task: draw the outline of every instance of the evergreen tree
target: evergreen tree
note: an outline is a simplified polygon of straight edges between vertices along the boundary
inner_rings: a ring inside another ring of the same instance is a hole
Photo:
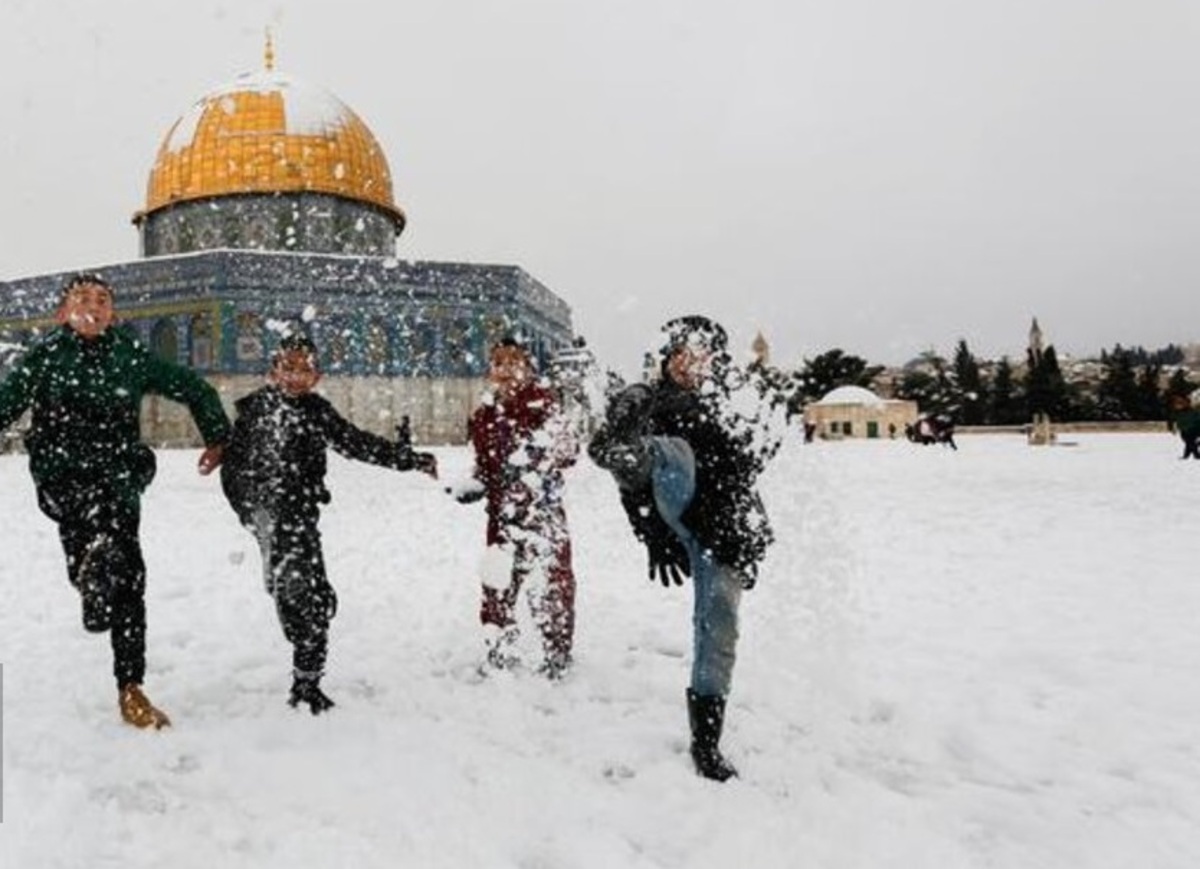
[[[965,340],[960,338],[956,350],[953,365],[954,382],[958,393],[957,402],[959,408],[958,421],[965,425],[978,425],[984,422],[987,406],[983,383],[978,363],[971,353]]]
[[[991,388],[989,421],[993,424],[1002,425],[1015,425],[1027,422],[1029,415],[1025,403],[1017,393],[1012,366],[1008,357],[1004,355],[997,364]]]
[[[1054,346],[1049,344],[1038,358],[1031,351],[1027,351],[1028,370],[1025,391],[1028,410],[1030,414],[1044,413],[1052,418],[1063,419],[1067,416],[1069,409],[1068,389],[1060,368]]]
[[[840,386],[851,385],[869,388],[874,378],[883,370],[883,366],[869,365],[864,358],[845,353],[840,347],[825,352],[812,359],[806,359],[801,369],[795,376],[796,390],[794,403],[802,405],[819,399],[832,390]]]
[[[1097,390],[1098,413],[1101,419],[1116,420],[1125,420],[1134,418],[1138,411],[1139,396],[1132,352],[1123,348],[1118,343],[1111,353],[1102,352],[1101,361],[1104,368],[1104,374]]]
[[[1179,365],[1183,363],[1185,356],[1183,348],[1178,345],[1172,343],[1163,348],[1157,350],[1150,354],[1149,361],[1164,366],[1170,366]]]
[[[1163,396],[1163,401],[1166,406],[1171,407],[1177,405],[1179,398],[1189,402],[1192,393],[1197,389],[1197,385],[1190,380],[1186,371],[1178,367],[1173,372],[1167,383]]]
[[[747,365],[746,374],[762,398],[773,408],[786,404],[788,419],[794,414],[793,394],[796,388],[795,378],[776,367],[765,364],[759,359]]]
[[[960,396],[947,371],[946,361],[931,350],[921,354],[920,363],[908,367],[897,387],[898,397],[915,401],[922,414],[945,416],[957,420],[960,407]]]
[[[1136,404],[1134,410],[1134,418],[1144,420],[1162,420],[1166,418],[1165,406],[1159,386],[1161,371],[1161,365],[1148,363],[1140,369],[1137,379],[1137,391]]]

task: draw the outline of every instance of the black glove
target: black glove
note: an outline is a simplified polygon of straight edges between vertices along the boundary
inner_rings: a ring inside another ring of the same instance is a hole
[[[651,580],[658,579],[668,588],[671,584],[682,585],[684,576],[690,576],[690,565],[687,553],[679,539],[657,512],[652,493],[648,487],[634,490],[621,489],[620,494],[622,504],[635,535],[646,547],[648,555],[648,573]]]
[[[682,585],[685,577],[691,576],[690,564],[686,551],[678,539],[668,528],[666,533],[650,536],[645,540],[648,556],[648,574],[651,581],[658,579],[664,587],[670,587],[671,584]]]

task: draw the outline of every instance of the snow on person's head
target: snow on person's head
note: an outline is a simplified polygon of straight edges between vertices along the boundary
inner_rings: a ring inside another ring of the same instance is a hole
[[[294,332],[286,335],[281,339],[273,358],[269,379],[288,395],[297,396],[310,392],[320,379],[317,347],[309,336],[301,332]]]
[[[727,333],[721,325],[703,315],[687,315],[670,320],[660,329],[662,342],[659,348],[661,374],[685,389],[707,391],[713,387],[723,388],[730,368]]]
[[[765,461],[777,450],[786,428],[786,416],[764,401],[761,393],[746,372],[735,366],[729,352],[727,332],[719,323],[701,315],[689,315],[670,320],[661,328],[662,342],[659,351],[663,378],[668,378],[684,389],[695,390],[721,421],[722,425],[760,461]]]
[[[489,369],[488,378],[497,394],[503,398],[513,395],[523,386],[534,378],[535,373],[534,362],[527,348],[516,339],[511,337],[505,337],[492,348],[489,355]]]
[[[56,318],[58,322],[86,340],[98,338],[110,328],[116,319],[112,288],[103,278],[96,274],[85,273],[75,275],[65,284]]]

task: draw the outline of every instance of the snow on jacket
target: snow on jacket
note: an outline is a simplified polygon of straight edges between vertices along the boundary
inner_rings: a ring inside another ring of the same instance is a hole
[[[291,397],[274,385],[267,385],[238,400],[232,438],[226,448],[221,469],[222,486],[231,505],[244,518],[257,506],[272,511],[313,509],[331,499],[324,482],[327,469],[327,446],[350,459],[405,471],[414,468],[413,450],[362,430],[343,418],[326,398],[314,393]]]
[[[474,478],[484,485],[487,509],[487,544],[493,545],[509,539],[513,529],[519,528],[539,532],[550,521],[559,521],[562,515],[563,470],[574,464],[578,453],[578,443],[554,393],[540,384],[528,383],[504,400],[490,393],[469,420],[469,436],[475,451]]]
[[[695,458],[695,493],[681,520],[704,548],[710,550],[717,561],[753,576],[774,537],[766,512],[754,484],[779,443],[772,438],[764,438],[756,431],[754,414],[745,416],[732,410],[729,390],[717,386],[706,392],[683,389],[666,377],[652,385],[636,429],[645,435],[683,438],[690,446]],[[637,537],[646,543],[670,534],[656,509],[648,479],[641,487],[621,491],[622,503]],[[597,432],[592,443],[593,455],[603,468],[605,445],[614,437],[608,421]]]
[[[31,427],[25,438],[32,476],[39,486],[51,485],[60,480],[77,484],[99,479],[116,486],[119,495],[137,494],[149,484],[155,473],[154,455],[140,438],[140,408],[143,395],[156,394],[187,405],[207,446],[223,443],[229,435],[229,422],[214,388],[191,370],[159,358],[125,330],[114,327],[95,339],[84,339],[67,327],[59,327],[32,348],[0,387],[0,430],[12,424],[27,409],[32,409]]]

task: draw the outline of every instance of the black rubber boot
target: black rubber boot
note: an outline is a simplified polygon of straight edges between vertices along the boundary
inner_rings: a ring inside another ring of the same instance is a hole
[[[303,703],[308,706],[313,715],[317,715],[330,709],[335,706],[334,702],[322,692],[319,686],[319,676],[315,676],[307,675],[295,675],[289,698],[288,705],[294,708]]]
[[[692,739],[690,751],[698,774],[714,781],[723,782],[738,775],[736,769],[723,757],[718,747],[722,732],[726,701],[720,696],[701,696],[688,688],[687,700]]]

